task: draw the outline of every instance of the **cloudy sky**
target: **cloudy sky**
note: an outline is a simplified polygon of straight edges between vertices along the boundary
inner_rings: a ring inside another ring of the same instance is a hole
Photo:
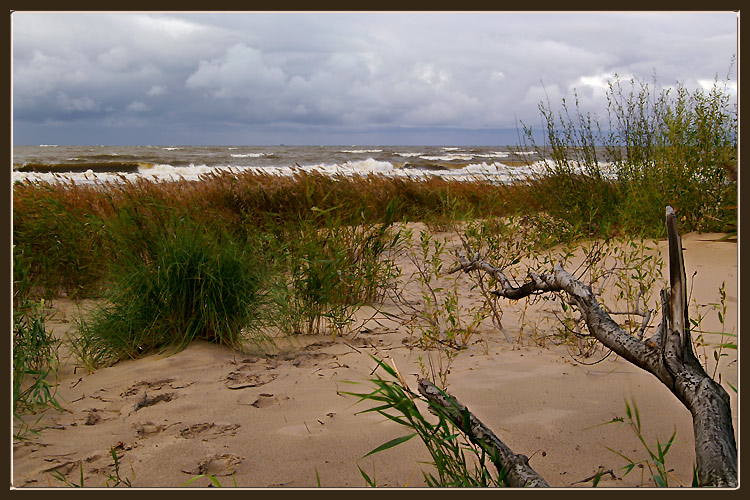
[[[731,69],[730,91],[736,94],[737,14],[730,12],[700,13],[501,13],[393,13],[45,13],[17,12],[12,15],[13,71],[13,142],[17,145],[56,144],[289,144],[487,145],[516,143],[518,123],[540,126],[538,103],[548,98],[554,107],[577,91],[586,110],[604,111],[606,82],[616,74],[670,87],[678,82],[691,89],[710,86],[717,76],[724,82]]]

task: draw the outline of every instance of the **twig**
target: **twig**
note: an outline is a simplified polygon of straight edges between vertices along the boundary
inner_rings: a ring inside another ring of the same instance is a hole
[[[585,479],[572,483],[571,484],[571,485],[583,483],[590,481],[598,477],[600,477],[606,474],[609,474],[613,479],[617,479],[617,477],[616,477],[611,469],[604,471],[600,469],[597,473]]]

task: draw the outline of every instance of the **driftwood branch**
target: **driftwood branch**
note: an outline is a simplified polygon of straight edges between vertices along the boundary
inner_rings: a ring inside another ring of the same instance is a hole
[[[656,333],[649,339],[643,340],[643,326],[635,337],[621,328],[597,302],[591,288],[580,282],[557,264],[552,274],[528,273],[526,282],[519,286],[513,286],[502,270],[480,260],[478,256],[471,260],[460,255],[458,265],[448,272],[480,270],[490,274],[501,286],[493,292],[497,296],[517,300],[537,293],[562,292],[579,311],[587,325],[590,335],[621,357],[652,374],[667,387],[692,414],[698,482],[701,486],[737,487],[737,452],[732,421],[729,396],[724,389],[707,374],[693,352],[689,324],[684,264],[680,237],[677,228],[674,210],[667,206],[666,219],[669,247],[670,287],[662,291],[663,317]]]
[[[520,454],[515,454],[488,428],[462,404],[448,393],[439,389],[428,380],[423,379],[419,381],[418,391],[432,403],[444,409],[446,414],[455,425],[464,431],[472,442],[485,448],[499,472],[511,487],[549,487],[544,479],[529,466],[527,456]],[[465,418],[467,411],[469,426],[465,428]]]

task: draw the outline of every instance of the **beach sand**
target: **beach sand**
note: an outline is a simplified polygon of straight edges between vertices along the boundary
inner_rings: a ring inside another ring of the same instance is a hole
[[[419,357],[427,364],[428,354],[415,345],[416,339],[405,325],[366,308],[358,313],[363,323],[348,336],[305,336],[278,340],[276,350],[241,353],[199,341],[173,356],[152,355],[88,373],[71,359],[64,360],[59,392],[65,412],[48,411],[39,423],[46,427],[39,436],[13,445],[13,486],[31,488],[64,486],[50,473],[56,469],[78,484],[82,464],[85,486],[104,487],[113,468],[110,448],[119,456],[120,475],[137,487],[180,487],[198,474],[213,474],[224,487],[318,487],[365,487],[358,465],[382,487],[424,487],[423,471],[431,471],[429,453],[418,438],[363,459],[365,454],[391,439],[407,434],[409,430],[374,413],[356,414],[375,405],[342,393],[371,391],[374,363],[370,355],[394,361],[413,391],[420,371]],[[671,486],[690,485],[695,460],[691,415],[654,377],[614,355],[590,366],[571,356],[566,347],[541,338],[553,304],[527,310],[523,323],[521,303],[505,303],[502,323],[515,342],[511,343],[488,321],[451,365],[447,388],[515,452],[530,456],[530,465],[554,487],[591,486],[589,478],[602,468],[613,472],[602,477],[599,487],[654,486],[647,469],[637,468],[624,477],[625,460],[611,449],[636,461],[647,458],[647,452],[629,427],[621,423],[599,425],[625,416],[625,401],[637,404],[647,444],[665,443],[676,429],[675,441],[667,456]],[[737,243],[718,240],[719,234],[690,234],[682,236],[688,280],[697,271],[691,296],[701,304],[718,301],[718,287],[726,281],[728,331],[737,333]],[[73,330],[79,309],[92,306],[92,302],[52,301],[58,311],[48,324],[61,337]],[[721,381],[731,397],[737,432],[737,396],[727,383],[737,387],[737,352],[730,349],[720,364]],[[459,290],[468,302],[481,300],[466,282]],[[702,325],[708,330],[720,329],[715,313],[710,313]],[[207,487],[211,481],[203,476],[188,487]],[[697,353],[713,359],[712,349]],[[666,241],[658,247],[665,256]]]

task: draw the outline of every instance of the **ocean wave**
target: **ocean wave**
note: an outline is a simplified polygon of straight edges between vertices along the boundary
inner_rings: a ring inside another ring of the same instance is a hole
[[[450,155],[436,156],[420,156],[419,158],[429,161],[454,161],[458,160],[467,161],[472,159],[475,156],[471,154],[448,154]]]
[[[423,155],[425,153],[402,153],[396,152],[395,154],[402,157],[419,157]]]
[[[257,158],[262,157],[267,155],[264,153],[233,153],[229,155],[234,158]]]
[[[359,150],[342,150],[338,152],[345,153],[351,153],[355,154],[368,153],[380,153],[384,150],[380,149],[363,149]]]
[[[460,168],[431,169],[406,165],[402,168],[395,167],[392,163],[369,158],[364,160],[349,161],[341,163],[276,166],[212,166],[192,163],[186,166],[176,166],[168,164],[153,164],[139,163],[137,170],[121,171],[85,169],[80,168],[76,171],[13,171],[13,181],[39,181],[51,183],[66,183],[73,182],[80,184],[132,181],[142,178],[153,181],[176,181],[180,180],[197,181],[207,174],[225,172],[238,175],[244,172],[250,172],[269,175],[290,176],[303,172],[331,176],[355,176],[380,175],[388,177],[422,180],[437,177],[448,180],[463,181],[484,181],[507,183],[521,178],[533,171],[538,162],[530,166],[508,166],[498,162],[482,162],[465,165]]]
[[[504,158],[509,157],[511,153],[507,152],[497,151],[498,152],[480,153],[474,153],[475,158],[476,157],[497,158]]]

